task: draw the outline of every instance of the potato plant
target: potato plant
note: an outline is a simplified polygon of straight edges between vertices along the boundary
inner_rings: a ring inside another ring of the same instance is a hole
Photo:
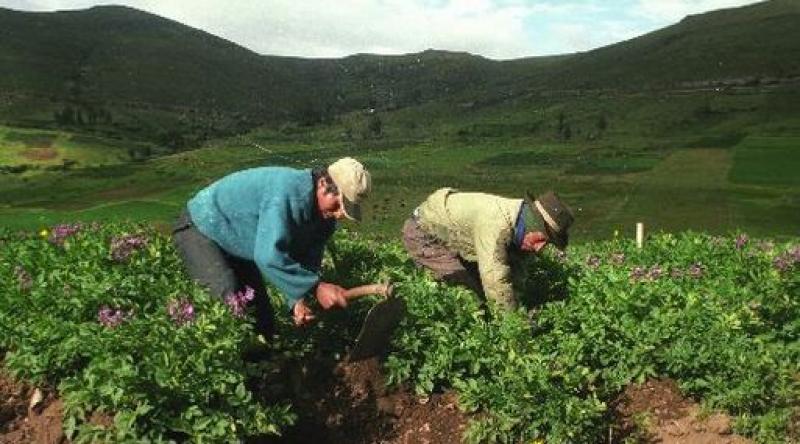
[[[752,240],[743,234],[719,238],[700,233],[664,234],[651,237],[640,251],[631,240],[619,239],[571,247],[566,256],[549,251],[522,264],[529,271],[520,289],[522,309],[506,315],[479,301],[471,291],[438,283],[414,266],[397,242],[374,242],[350,233],[338,234],[324,262],[324,277],[345,286],[391,280],[410,311],[398,330],[384,368],[391,384],[407,383],[421,396],[448,389],[458,391],[460,408],[475,415],[465,438],[472,442],[600,442],[606,437],[611,421],[608,404],[627,384],[653,377],[673,377],[688,394],[737,416],[736,430],[764,442],[787,442],[792,419],[800,407],[800,277],[800,248],[795,244]],[[342,357],[373,300],[363,300],[342,311],[324,314],[312,328],[294,329],[278,307],[279,335],[267,344],[273,359],[257,367],[243,362],[242,354],[257,341],[248,320],[248,291],[221,300],[213,299],[187,279],[169,239],[141,225],[67,225],[52,227],[39,233],[0,232],[0,346],[6,352],[4,364],[21,377],[56,387],[66,406],[65,430],[74,441],[227,442],[280,431],[294,421],[289,406],[265,402],[248,389],[248,377],[275,378],[269,366],[308,362],[321,354]],[[113,426],[107,429],[89,420],[95,411],[114,416]]]
[[[0,347],[6,350],[5,364],[17,375],[38,383],[56,386],[65,403],[65,432],[77,442],[182,441],[189,437],[198,442],[234,442],[245,436],[276,433],[294,419],[287,406],[260,404],[246,387],[247,369],[241,358],[242,349],[253,340],[252,327],[221,301],[214,300],[186,278],[169,239],[143,226],[60,225],[38,233],[3,233],[0,243]],[[90,415],[97,411],[114,417],[113,429],[91,424]]]
[[[662,234],[649,238],[644,249],[638,250],[632,240],[618,239],[572,247],[566,256],[553,251],[527,262],[528,278],[521,289],[524,308],[507,316],[479,303],[470,291],[436,283],[411,267],[396,244],[366,246],[358,241],[341,239],[336,246],[370,265],[352,270],[364,280],[392,277],[409,304],[409,315],[399,332],[386,366],[390,382],[411,382],[421,396],[447,387],[458,390],[461,408],[476,413],[466,439],[476,442],[517,442],[544,439],[548,442],[602,442],[610,427],[609,403],[627,384],[651,377],[674,377],[688,394],[737,416],[736,430],[765,442],[784,442],[790,421],[800,406],[800,245],[751,240],[742,234],[725,238],[689,232],[677,235]]]

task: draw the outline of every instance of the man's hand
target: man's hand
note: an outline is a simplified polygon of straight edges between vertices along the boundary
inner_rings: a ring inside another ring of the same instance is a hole
[[[310,308],[302,298],[297,302],[296,302],[293,308],[293,314],[294,322],[296,326],[302,326],[314,320],[315,316]]]
[[[344,294],[345,289],[337,285],[325,282],[320,282],[316,290],[315,295],[321,307],[326,310],[337,306],[343,308],[347,307],[347,300]]]

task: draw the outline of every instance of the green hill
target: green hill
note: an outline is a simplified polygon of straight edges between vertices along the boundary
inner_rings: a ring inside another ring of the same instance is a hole
[[[127,7],[105,6],[83,10],[46,13],[21,12],[0,8],[0,62],[11,68],[0,71],[0,89],[4,96],[0,110],[3,121],[38,126],[56,123],[98,127],[146,136],[164,135],[171,130],[194,133],[197,140],[216,133],[231,133],[267,122],[292,121],[308,124],[323,122],[340,113],[364,108],[395,109],[443,100],[458,100],[465,95],[478,101],[490,101],[531,91],[555,91],[577,89],[616,89],[693,88],[719,84],[742,85],[796,81],[800,75],[800,4],[787,0],[774,0],[753,5],[692,16],[677,24],[628,41],[582,53],[553,57],[536,57],[499,62],[468,54],[433,50],[400,56],[356,55],[339,59],[307,59],[259,55],[225,40],[167,19]],[[149,114],[160,114],[162,123],[154,128]],[[64,115],[67,105],[76,116]]]
[[[16,68],[0,73],[0,225],[14,227],[44,225],[58,221],[131,218],[170,221],[196,189],[235,169],[267,164],[299,166],[320,165],[346,154],[362,158],[373,172],[382,196],[370,203],[364,232],[393,236],[410,208],[438,186],[451,186],[517,196],[524,190],[556,189],[581,212],[575,240],[598,239],[643,220],[654,230],[700,229],[721,234],[735,227],[765,236],[794,235],[800,222],[800,190],[795,172],[800,166],[800,69],[800,3],[776,0],[689,17],[670,27],[631,40],[584,53],[498,62],[465,53],[432,50],[397,56],[360,54],[338,59],[309,59],[261,56],[192,28],[129,8],[99,7],[76,12],[24,13],[0,9],[0,61]],[[164,156],[203,144],[203,150]]]
[[[586,89],[605,88],[632,90],[695,87],[718,82],[733,84],[800,80],[800,3],[792,0],[773,0],[743,7],[720,10],[687,17],[676,24],[636,38],[569,57],[544,69],[530,68],[522,81],[515,83],[536,89],[580,88]],[[508,64],[523,66],[536,60],[518,60]]]

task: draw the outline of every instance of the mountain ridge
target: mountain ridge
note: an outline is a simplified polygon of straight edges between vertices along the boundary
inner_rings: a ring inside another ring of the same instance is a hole
[[[431,49],[402,55],[355,54],[340,58],[313,59],[298,57],[262,55],[210,33],[127,6],[97,6],[83,10],[52,12],[25,12],[0,8],[0,63],[15,68],[0,72],[0,93],[12,98],[7,106],[0,105],[0,119],[10,123],[26,119],[32,125],[50,125],[70,107],[92,114],[99,108],[125,121],[132,131],[149,132],[148,124],[169,132],[170,120],[194,120],[193,126],[205,126],[199,139],[220,131],[229,133],[270,122],[293,121],[306,125],[327,121],[335,116],[360,109],[390,110],[440,101],[486,100],[533,91],[586,90],[650,90],[688,88],[741,79],[757,83],[762,79],[783,79],[800,77],[800,2],[772,0],[765,2],[689,16],[675,24],[638,37],[585,52],[497,61],[464,52]],[[141,124],[150,108],[166,113],[162,122]]]

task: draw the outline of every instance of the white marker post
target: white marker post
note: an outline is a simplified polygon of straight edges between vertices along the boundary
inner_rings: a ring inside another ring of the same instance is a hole
[[[641,249],[642,247],[643,249],[644,229],[644,224],[640,222],[636,222],[636,240],[637,248]]]

